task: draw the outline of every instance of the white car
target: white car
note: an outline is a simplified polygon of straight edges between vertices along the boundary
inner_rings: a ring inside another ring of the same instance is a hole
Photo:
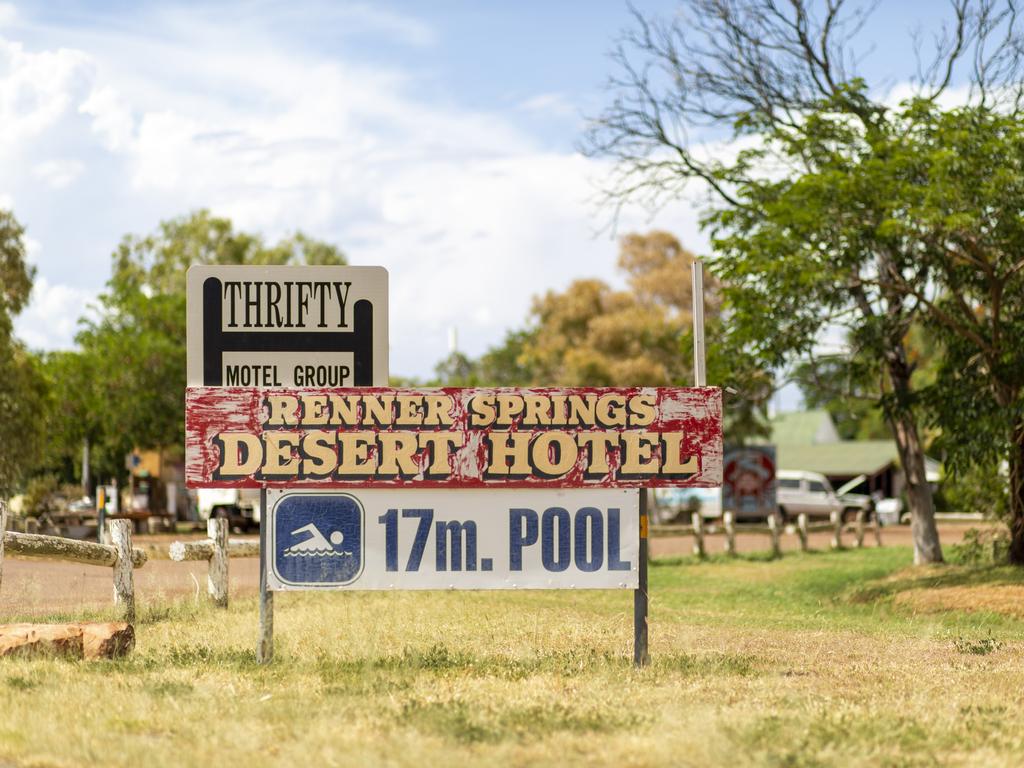
[[[221,517],[228,519],[230,528],[246,532],[259,529],[260,520],[260,491],[251,489],[199,489],[197,495],[198,512],[201,519],[207,519]]]
[[[779,470],[777,474],[777,502],[783,520],[795,520],[799,514],[804,513],[810,518],[829,518],[833,511],[842,511],[842,505],[826,477],[819,473],[805,471]]]
[[[853,522],[861,510],[870,514],[874,509],[874,503],[870,496],[848,492],[866,479],[864,475],[859,476],[846,483],[837,491],[833,490],[827,478],[819,473],[807,471],[781,470],[777,472],[777,503],[784,520],[793,520],[801,513],[805,513],[808,517],[829,518],[833,511],[840,511],[844,522]]]

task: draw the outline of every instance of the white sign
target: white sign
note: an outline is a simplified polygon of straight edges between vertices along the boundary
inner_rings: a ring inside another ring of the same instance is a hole
[[[322,266],[192,266],[187,275],[187,379],[189,386],[312,387],[387,386],[388,382],[388,274],[382,267]]]
[[[270,589],[397,589],[636,588],[638,584],[639,520],[637,489],[598,489],[552,490],[526,489],[428,489],[328,491],[268,490],[268,584]]]

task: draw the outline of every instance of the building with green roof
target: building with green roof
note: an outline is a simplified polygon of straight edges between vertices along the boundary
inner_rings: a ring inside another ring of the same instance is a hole
[[[866,493],[879,492],[885,496],[899,497],[904,486],[897,446],[894,440],[841,440],[829,413],[823,409],[803,412],[784,413],[773,416],[771,442],[777,446],[777,469],[817,472],[827,476],[835,488],[861,475],[866,478],[857,490]],[[929,482],[938,483],[940,464],[926,456],[926,474]]]

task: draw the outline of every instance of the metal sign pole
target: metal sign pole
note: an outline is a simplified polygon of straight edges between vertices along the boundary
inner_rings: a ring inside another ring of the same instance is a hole
[[[267,575],[268,567],[268,534],[267,523],[268,519],[267,492],[265,487],[260,490],[260,539],[259,562],[260,571],[259,578],[259,634],[256,651],[257,663],[264,664],[268,663],[272,660],[273,652],[273,592],[268,591]]]
[[[704,310],[703,275],[703,265],[701,260],[694,260],[692,264],[692,314],[694,341],[694,385],[700,387],[706,386],[705,349]]]
[[[639,495],[640,537],[638,559],[638,586],[634,593],[634,666],[639,667],[648,666],[650,659],[648,648],[648,527],[647,488],[640,488]]]

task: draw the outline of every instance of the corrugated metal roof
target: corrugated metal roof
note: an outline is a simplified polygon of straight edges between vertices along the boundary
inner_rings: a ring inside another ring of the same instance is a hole
[[[899,465],[899,455],[895,442],[891,440],[859,440],[817,444],[777,444],[777,465],[779,469],[814,471],[830,476],[855,476],[861,474],[873,475],[885,470],[890,464]]]
[[[771,441],[777,444],[800,445],[807,445],[831,443],[840,440],[829,412],[822,409],[808,411],[781,413],[772,418],[771,423],[772,432]]]

